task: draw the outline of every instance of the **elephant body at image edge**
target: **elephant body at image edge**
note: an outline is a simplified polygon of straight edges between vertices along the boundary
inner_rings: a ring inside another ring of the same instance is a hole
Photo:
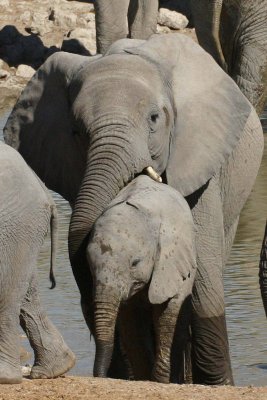
[[[57,214],[56,207],[52,198],[48,191],[18,153],[10,147],[0,142],[0,228],[0,302],[1,306],[0,315],[0,383],[19,383],[23,380],[20,362],[18,329],[20,324],[27,336],[34,351],[34,364],[31,370],[30,378],[53,378],[63,374],[74,365],[75,357],[56,328],[52,323],[42,308],[40,300],[37,278],[37,261],[40,250],[50,226],[51,226],[51,261],[50,278],[53,288],[55,284],[53,269],[55,261],[57,238]]]

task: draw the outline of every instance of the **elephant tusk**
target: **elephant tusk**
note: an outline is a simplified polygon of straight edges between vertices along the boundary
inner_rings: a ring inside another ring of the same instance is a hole
[[[160,175],[152,168],[154,167],[149,166],[145,168],[145,170],[147,173],[149,177],[158,182],[162,183],[162,179]]]

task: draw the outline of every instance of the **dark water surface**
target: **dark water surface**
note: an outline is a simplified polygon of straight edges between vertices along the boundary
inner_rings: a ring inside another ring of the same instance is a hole
[[[258,266],[259,256],[267,212],[267,135],[265,135],[265,151],[260,171],[251,195],[242,213],[235,241],[225,273],[225,293],[227,309],[227,320],[233,370],[236,385],[252,385],[259,386],[267,384],[267,323],[261,301],[258,280]],[[58,195],[54,193],[59,215],[59,237],[57,263],[55,273],[57,281],[57,288],[50,291],[48,277],[49,271],[50,237],[47,238],[40,255],[38,267],[43,305],[52,321],[54,322],[77,357],[76,367],[71,370],[71,374],[78,375],[91,375],[94,356],[94,343],[84,322],[79,303],[79,293],[71,271],[67,248],[67,237],[70,214],[70,206]],[[2,128],[7,115],[0,117],[0,138],[2,138]],[[265,112],[263,123],[267,129],[267,112]]]

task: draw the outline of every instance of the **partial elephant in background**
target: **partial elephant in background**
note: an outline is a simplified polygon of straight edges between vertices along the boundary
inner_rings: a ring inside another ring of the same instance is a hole
[[[185,199],[175,190],[167,185],[156,182],[147,176],[140,175],[123,189],[94,224],[87,248],[87,257],[94,283],[95,329],[96,352],[94,370],[94,376],[107,377],[113,351],[115,328],[117,322],[120,340],[129,365],[129,376],[138,380],[153,380],[168,383],[175,372],[183,369],[183,365],[177,365],[182,359],[187,343],[190,315],[185,315],[185,321],[178,326],[178,317],[184,302],[190,301],[196,270],[196,255],[194,226],[191,211]]]
[[[18,333],[19,323],[25,332],[34,351],[35,360],[30,374],[30,378],[54,378],[68,371],[74,364],[75,358],[58,331],[41,308],[37,280],[36,264],[39,252],[51,224],[51,263],[50,276],[52,287],[56,286],[53,271],[57,231],[57,216],[56,207],[48,191],[18,153],[10,147],[0,142],[0,297],[0,383],[21,383],[22,375],[20,364],[20,342]]]
[[[259,272],[260,282],[261,294],[265,312],[267,318],[267,220],[266,222],[265,231],[262,245],[260,257]]]
[[[256,109],[259,116],[262,112],[267,98],[267,0],[191,0],[191,5],[194,23],[198,40],[201,46],[212,55],[218,63],[236,82],[244,94]]]
[[[108,47],[114,42],[120,39],[126,38],[128,36],[135,39],[148,39],[154,32],[156,34],[158,9],[158,0],[114,0],[110,1],[104,0],[95,0],[94,4],[95,8],[96,24],[96,32],[97,52],[103,54],[107,51]]]
[[[88,236],[95,221],[123,187],[149,166],[153,167],[166,183],[173,187],[186,198],[191,209],[196,229],[197,270],[192,299],[193,309],[192,321],[193,379],[194,383],[213,384],[228,384],[233,382],[226,329],[223,278],[223,270],[232,245],[240,213],[250,193],[260,165],[263,149],[263,134],[259,119],[254,109],[233,81],[199,45],[184,35],[178,34],[154,35],[146,41],[125,39],[114,43],[104,56],[86,57],[64,53],[57,53],[49,58],[38,71],[25,88],[13,110],[4,129],[5,140],[19,151],[48,187],[58,192],[73,205],[69,234],[69,252],[74,275],[81,294],[81,302],[87,324],[94,333],[93,282],[86,258]],[[117,370],[119,349],[116,345],[108,376],[121,377],[121,372]]]

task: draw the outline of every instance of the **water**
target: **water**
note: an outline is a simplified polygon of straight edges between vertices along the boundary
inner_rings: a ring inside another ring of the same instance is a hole
[[[236,238],[225,273],[225,292],[227,311],[227,319],[232,365],[236,385],[244,386],[249,384],[257,386],[266,385],[267,379],[267,323],[262,306],[258,281],[258,262],[267,213],[267,192],[266,188],[267,174],[267,138],[265,134],[265,151],[261,167],[254,188],[241,216]],[[91,375],[94,357],[94,345],[82,316],[79,303],[79,293],[71,271],[67,249],[67,236],[70,213],[70,209],[67,203],[57,194],[53,194],[58,208],[59,218],[59,245],[56,270],[57,287],[53,290],[49,289],[48,273],[49,269],[50,238],[47,238],[40,255],[38,266],[41,293],[43,305],[51,319],[58,328],[77,357],[77,363],[70,373],[76,375]],[[7,115],[0,117],[0,135]],[[267,112],[263,121],[267,123]]]

